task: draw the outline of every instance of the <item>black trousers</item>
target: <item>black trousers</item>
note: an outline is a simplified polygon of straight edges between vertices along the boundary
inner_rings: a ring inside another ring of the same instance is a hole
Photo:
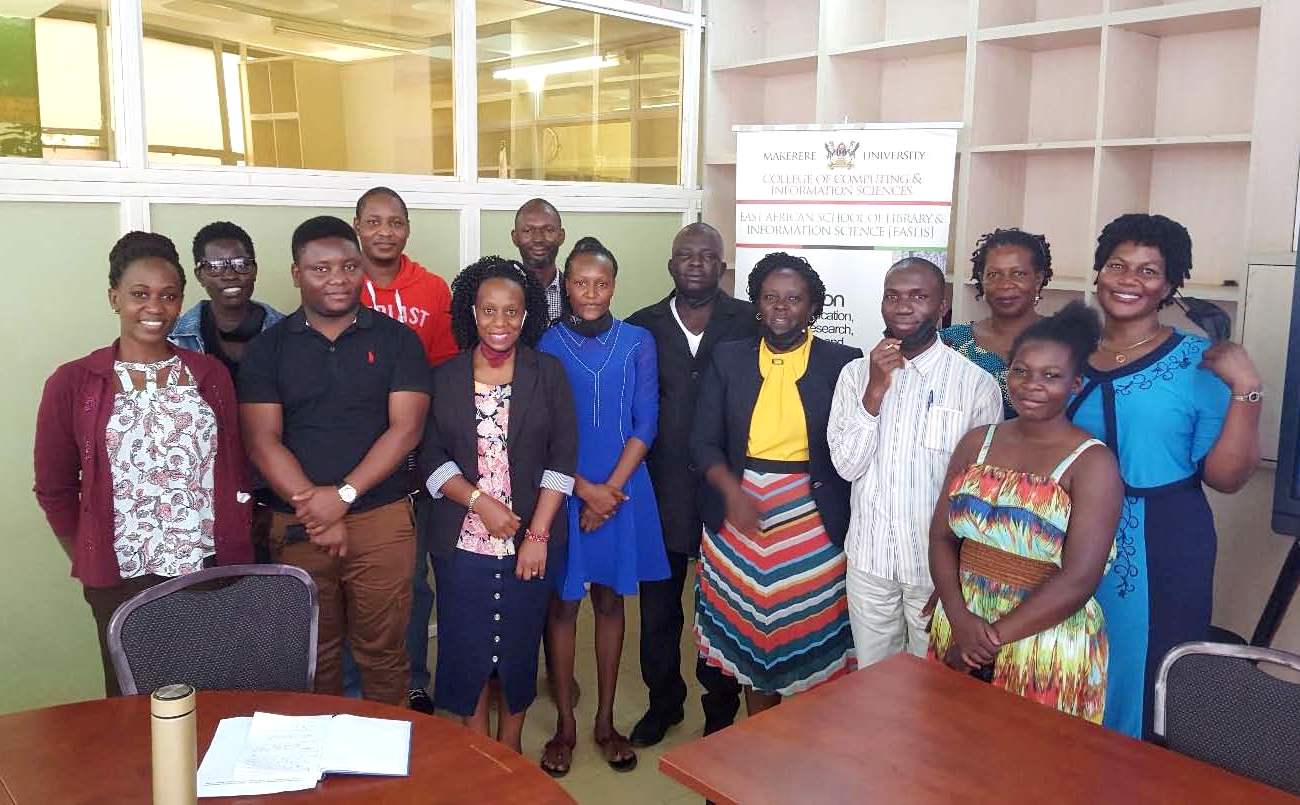
[[[665,580],[641,583],[639,598],[641,624],[640,659],[642,678],[649,691],[649,711],[666,716],[683,707],[687,694],[687,687],[681,673],[681,637],[684,625],[682,597],[691,558],[686,555],[669,551],[667,555],[672,576]],[[697,658],[696,663],[696,677],[705,690],[701,701],[708,728],[719,729],[732,723],[739,709],[741,688],[735,679]]]

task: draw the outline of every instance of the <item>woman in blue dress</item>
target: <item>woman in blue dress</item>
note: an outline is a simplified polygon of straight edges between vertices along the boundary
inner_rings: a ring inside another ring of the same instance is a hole
[[[1104,724],[1133,736],[1151,737],[1153,678],[1164,653],[1181,642],[1208,639],[1217,535],[1202,484],[1229,494],[1247,483],[1260,458],[1258,435],[1260,377],[1242,347],[1229,342],[1215,343],[1161,324],[1158,315],[1191,274],[1191,239],[1185,227],[1161,215],[1127,214],[1111,222],[1100,233],[1094,263],[1097,300],[1104,314],[1104,334],[1070,410],[1074,422],[1106,443],[1117,456],[1126,491],[1116,539],[1116,558],[1097,591],[1111,645]]]
[[[977,300],[986,298],[990,314],[987,318],[962,324],[955,324],[940,331],[939,336],[943,342],[989,373],[997,380],[1002,393],[1005,420],[1018,416],[1009,401],[1007,386],[1008,356],[1015,339],[1030,326],[1042,318],[1035,308],[1041,297],[1041,292],[1052,276],[1050,247],[1045,237],[1015,228],[999,229],[980,236],[971,258]]]
[[[656,434],[658,411],[658,377],[655,344],[650,332],[612,317],[609,311],[617,272],[617,260],[596,238],[582,238],[567,259],[564,272],[568,309],[563,319],[544,334],[538,348],[562,361],[572,387],[578,422],[578,475],[568,507],[569,535],[566,570],[557,580],[557,596],[552,600],[548,628],[551,668],[557,711],[557,730],[541,757],[542,768],[555,777],[568,772],[576,739],[572,682],[578,609],[589,585],[595,619],[595,645],[598,679],[598,703],[593,736],[607,763],[617,771],[630,771],[637,759],[627,739],[613,726],[613,706],[624,633],[623,596],[637,594],[639,582],[668,579],[670,573],[654,493],[644,459]]]

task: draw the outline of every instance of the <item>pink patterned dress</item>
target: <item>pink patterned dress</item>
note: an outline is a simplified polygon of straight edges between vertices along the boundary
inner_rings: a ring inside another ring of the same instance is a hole
[[[114,368],[121,385],[107,426],[106,441],[111,472],[114,515],[114,549],[123,579],[149,575],[174,577],[201,569],[205,558],[214,554],[214,464],[217,447],[216,414],[202,398],[195,382],[177,355],[150,365],[115,361]],[[136,389],[130,375],[132,371],[145,375],[145,389]]]
[[[512,507],[507,441],[511,388],[510,384],[492,386],[475,381],[475,397],[479,479],[476,485],[482,492],[500,501],[507,507]],[[481,518],[473,512],[466,514],[457,544],[458,548],[478,554],[499,557],[515,555],[514,541],[509,539],[501,540],[491,536]]]

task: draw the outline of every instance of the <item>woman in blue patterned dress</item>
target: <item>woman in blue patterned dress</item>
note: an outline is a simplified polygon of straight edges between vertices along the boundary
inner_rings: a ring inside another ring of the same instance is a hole
[[[636,595],[640,582],[666,579],[670,575],[656,500],[644,459],[656,435],[658,412],[658,376],[655,343],[649,331],[613,318],[609,311],[614,291],[618,262],[596,238],[582,238],[566,261],[564,275],[569,306],[563,319],[544,334],[538,349],[560,358],[572,387],[578,422],[578,472],[568,510],[567,567],[557,580],[557,596],[552,602],[548,627],[551,668],[557,711],[557,730],[545,749],[540,765],[556,777],[568,772],[576,736],[572,684],[578,609],[589,585],[595,619],[598,703],[593,735],[608,764],[617,771],[630,771],[637,763],[628,740],[613,726],[613,706],[624,633],[623,595]]]
[[[995,230],[980,237],[972,254],[972,274],[978,299],[987,299],[990,315],[985,319],[946,327],[939,334],[943,342],[992,375],[998,382],[1002,393],[1005,419],[1012,419],[1017,415],[1009,401],[1007,389],[1007,356],[1014,341],[1028,327],[1042,318],[1036,309],[1043,287],[1047,285],[1052,275],[1050,246],[1044,236],[1011,228]]]
[[[1104,724],[1130,735],[1151,737],[1153,675],[1165,653],[1180,642],[1207,639],[1210,624],[1216,540],[1213,518],[1202,485],[1230,494],[1245,485],[1258,463],[1259,375],[1244,349],[1229,342],[1215,343],[1161,324],[1157,315],[1191,274],[1191,239],[1185,227],[1161,215],[1127,214],[1108,224],[1100,234],[1094,260],[1097,300],[1104,313],[1103,337],[1070,410],[1074,422],[1106,443],[1117,456],[1126,491],[1116,539],[1117,556],[1097,591],[1111,645]]]

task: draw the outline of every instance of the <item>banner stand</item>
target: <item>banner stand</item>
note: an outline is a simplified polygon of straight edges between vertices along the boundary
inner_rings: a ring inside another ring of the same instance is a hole
[[[822,317],[811,328],[818,337],[869,350],[879,342],[884,327],[880,312],[884,274],[893,263],[907,256],[925,257],[946,271],[959,122],[918,124],[840,124],[824,126],[736,126],[736,285],[741,289],[755,263],[769,252],[783,251],[806,258],[826,283],[827,291]]]

